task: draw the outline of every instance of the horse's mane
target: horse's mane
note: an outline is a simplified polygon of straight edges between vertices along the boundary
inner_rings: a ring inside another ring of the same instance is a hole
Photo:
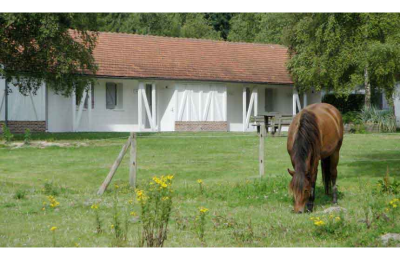
[[[304,110],[301,113],[297,130],[294,140],[292,151],[292,159],[294,163],[295,167],[295,173],[291,182],[290,187],[293,192],[295,196],[299,196],[303,195],[304,191],[304,183],[308,169],[307,168],[307,159],[311,156],[310,160],[311,164],[313,164],[315,157],[319,155],[320,151],[320,133],[317,121],[315,114],[310,111]]]

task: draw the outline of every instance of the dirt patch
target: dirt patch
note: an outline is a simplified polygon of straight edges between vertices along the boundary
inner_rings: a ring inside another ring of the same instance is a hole
[[[34,141],[36,142],[32,142],[28,145],[26,145],[22,142],[15,142],[5,145],[12,149],[16,149],[30,147],[38,148],[43,149],[49,147],[84,147],[88,146],[88,144],[83,142],[71,142],[73,143],[65,142],[59,143],[55,142],[39,141]]]

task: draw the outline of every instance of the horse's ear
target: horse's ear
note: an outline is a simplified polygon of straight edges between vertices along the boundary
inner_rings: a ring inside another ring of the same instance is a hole
[[[289,168],[287,169],[289,174],[292,176],[296,173],[295,172],[291,170]]]

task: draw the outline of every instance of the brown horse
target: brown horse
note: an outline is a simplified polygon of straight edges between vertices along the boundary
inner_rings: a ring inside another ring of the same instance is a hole
[[[337,167],[339,160],[339,151],[341,147],[343,139],[343,124],[340,112],[334,106],[324,103],[320,104],[313,104],[306,107],[299,113],[294,118],[289,128],[287,143],[287,149],[290,156],[294,171],[288,170],[289,174],[293,177],[290,183],[290,188],[294,196],[294,211],[298,213],[302,213],[307,203],[307,210],[312,212],[315,196],[315,185],[317,177],[319,159],[321,160],[322,172],[322,176],[326,194],[330,194],[333,189],[333,203],[337,203],[337,189],[336,185],[337,171]]]

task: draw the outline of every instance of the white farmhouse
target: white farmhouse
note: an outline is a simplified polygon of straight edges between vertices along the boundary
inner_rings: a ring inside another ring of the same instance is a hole
[[[87,131],[125,132],[130,131],[140,132],[171,131],[255,131],[250,122],[250,117],[268,112],[278,112],[282,114],[295,114],[306,104],[321,102],[321,94],[313,91],[299,97],[285,66],[288,56],[287,49],[281,45],[224,42],[219,41],[148,36],[118,33],[99,33],[98,42],[94,52],[94,56],[99,69],[96,75],[96,82],[79,101],[74,95],[67,98],[56,94],[44,84],[35,95],[22,96],[17,88],[9,84],[12,93],[5,97],[5,81],[0,79],[0,123],[4,122],[7,102],[7,118],[10,129],[15,132],[20,132],[29,127],[33,131],[64,132]]]

